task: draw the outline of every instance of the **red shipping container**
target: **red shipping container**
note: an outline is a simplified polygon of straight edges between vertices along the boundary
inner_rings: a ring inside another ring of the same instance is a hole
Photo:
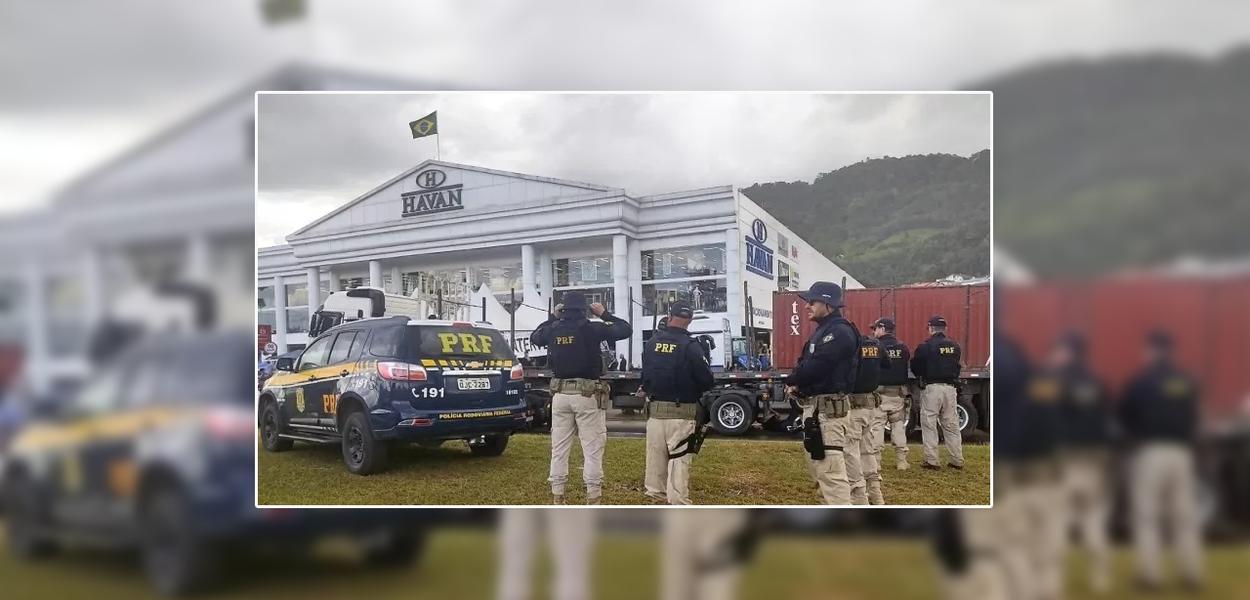
[[[1074,330],[1083,333],[1088,341],[1090,366],[1116,395],[1127,381],[1143,367],[1144,338],[1151,330],[1166,330],[1174,339],[1177,364],[1197,378],[1202,386],[1204,407],[1210,416],[1219,417],[1238,411],[1250,398],[1250,363],[1243,345],[1250,336],[1250,277],[1206,279],[1155,276],[1078,282],[1058,282],[1005,290],[1000,311],[1002,329],[1016,341],[1033,361],[1044,361],[1046,349],[1065,331]]]
[[[948,334],[962,346],[965,366],[971,369],[985,369],[990,353],[990,297],[989,284],[970,286],[854,289],[846,292],[844,314],[866,335],[868,325],[881,317],[893,317],[896,323],[898,338],[912,349],[927,338],[927,320],[934,315],[941,315],[948,321]],[[778,369],[792,369],[815,325],[806,317],[806,303],[794,292],[774,295],[774,319],[773,360]]]

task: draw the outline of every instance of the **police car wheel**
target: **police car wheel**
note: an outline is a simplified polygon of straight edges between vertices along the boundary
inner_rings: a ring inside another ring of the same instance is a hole
[[[281,438],[282,428],[277,404],[269,400],[262,411],[261,426],[261,435],[262,445],[265,450],[271,452],[280,452],[292,449],[294,443],[293,440]]]
[[[29,560],[45,557],[55,552],[56,548],[55,544],[40,533],[39,529],[46,524],[45,505],[42,501],[34,484],[25,475],[17,475],[8,479],[5,488],[4,505],[6,521],[5,537],[10,554],[21,560]]]
[[[342,453],[345,464],[349,472],[359,475],[367,475],[381,471],[385,466],[387,455],[387,446],[374,438],[366,415],[358,410],[350,413],[344,421],[342,437]]]
[[[509,437],[507,434],[498,434],[494,435],[488,435],[473,439],[467,440],[471,453],[476,456],[488,456],[490,457],[502,455],[508,445]]]
[[[143,568],[150,583],[163,595],[170,596],[187,594],[200,588],[210,579],[214,558],[206,542],[197,535],[191,526],[195,518],[187,504],[187,500],[177,487],[167,484],[157,486],[146,492],[141,504],[142,545],[141,549]]]
[[[736,394],[726,394],[714,401],[710,411],[712,428],[723,435],[732,436],[745,434],[749,429],[753,420],[752,408],[745,398]]]

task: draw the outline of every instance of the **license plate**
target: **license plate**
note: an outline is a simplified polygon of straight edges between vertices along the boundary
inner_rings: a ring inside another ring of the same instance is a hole
[[[457,381],[457,386],[459,390],[489,390],[491,387],[489,378],[459,378]]]

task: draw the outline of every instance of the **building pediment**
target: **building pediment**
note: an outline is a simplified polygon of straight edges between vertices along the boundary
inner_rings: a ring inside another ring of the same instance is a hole
[[[528,175],[442,161],[428,160],[380,185],[288,236],[288,241],[297,242],[328,235],[410,224],[418,226],[421,221],[479,213],[492,213],[524,207],[540,207],[575,201],[624,195],[623,190],[594,184]]]

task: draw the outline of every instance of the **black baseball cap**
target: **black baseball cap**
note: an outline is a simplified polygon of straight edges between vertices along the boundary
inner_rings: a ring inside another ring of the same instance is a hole
[[[669,304],[668,315],[670,316],[689,319],[693,318],[694,309],[689,302],[678,300]]]
[[[947,327],[947,322],[941,315],[935,315],[928,320],[928,326],[933,327]]]
[[[892,332],[896,330],[896,325],[893,319],[883,317],[880,318],[871,325],[871,328],[882,327],[888,332]]]
[[[813,283],[809,290],[798,295],[807,302],[822,302],[832,307],[839,307],[844,306],[843,299],[843,292],[841,287],[835,283],[822,281],[818,281]]]
[[[586,310],[587,306],[585,297],[582,293],[574,291],[569,291],[562,294],[561,301],[564,310]]]

